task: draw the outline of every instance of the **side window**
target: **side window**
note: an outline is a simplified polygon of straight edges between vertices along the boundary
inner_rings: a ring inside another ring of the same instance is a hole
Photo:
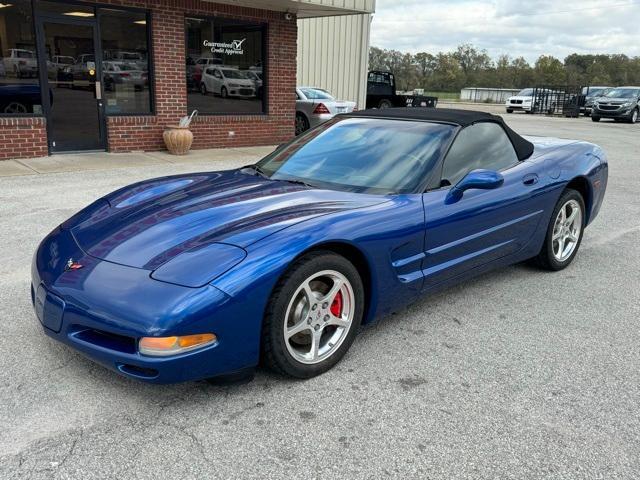
[[[441,186],[454,185],[469,172],[476,169],[501,170],[517,163],[518,159],[512,144],[502,127],[496,123],[482,122],[464,128],[456,138],[444,161],[441,180]]]

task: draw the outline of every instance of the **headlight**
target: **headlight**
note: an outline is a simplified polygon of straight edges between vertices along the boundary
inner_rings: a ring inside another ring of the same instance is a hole
[[[151,277],[156,280],[193,288],[203,287],[241,262],[246,256],[246,251],[242,248],[226,244],[214,243],[208,245],[181,252],[152,272]]]
[[[212,344],[217,341],[216,335],[212,333],[199,334],[183,336],[159,337],[144,337],[139,340],[138,347],[139,351],[142,355],[155,356],[168,356],[186,352]]]
[[[631,102],[627,102],[627,103],[622,104],[622,107],[629,107],[633,104]]]

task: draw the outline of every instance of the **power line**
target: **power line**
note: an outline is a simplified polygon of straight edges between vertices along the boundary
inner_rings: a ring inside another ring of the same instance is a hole
[[[526,13],[516,13],[504,16],[496,17],[473,18],[474,22],[482,22],[492,20],[498,20],[507,19],[515,17],[525,17],[542,16],[573,13],[577,12],[593,10],[601,10],[614,8],[636,6],[640,5],[637,1],[631,1],[630,2],[617,4],[606,5],[602,5],[591,7],[585,7],[567,10]],[[382,23],[409,23],[432,24],[448,22],[460,22],[460,17],[451,18],[443,18],[436,20],[383,20]],[[374,21],[378,17],[374,14]]]

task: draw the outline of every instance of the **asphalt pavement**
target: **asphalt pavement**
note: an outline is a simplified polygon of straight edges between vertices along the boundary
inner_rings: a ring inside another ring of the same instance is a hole
[[[525,264],[504,268],[423,300],[363,330],[342,362],[328,374],[306,381],[292,381],[260,369],[252,383],[224,386],[203,382],[166,386],[146,385],[118,376],[45,336],[32,310],[29,291],[31,257],[39,241],[58,224],[92,200],[123,185],[145,178],[183,172],[231,168],[248,163],[246,156],[225,161],[222,153],[200,161],[123,163],[114,168],[47,173],[0,178],[0,425],[0,478],[67,479],[119,478],[324,479],[394,478],[409,479],[631,479],[640,476],[640,125],[512,114],[504,117],[517,132],[588,140],[601,145],[609,155],[610,175],[606,198],[599,217],[586,231],[581,248],[571,267],[559,273],[542,272]]]

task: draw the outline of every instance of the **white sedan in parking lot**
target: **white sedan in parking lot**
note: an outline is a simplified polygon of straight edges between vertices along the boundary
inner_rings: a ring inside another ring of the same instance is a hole
[[[200,87],[202,95],[206,95],[210,92],[219,95],[224,98],[231,97],[254,97],[256,93],[254,82],[250,79],[241,71],[233,68],[215,67],[208,67],[203,71]]]
[[[353,112],[356,107],[356,103],[351,101],[345,101],[337,100],[327,91],[319,88],[311,87],[298,87],[296,90],[296,109],[295,130],[296,136],[311,128],[321,124],[329,120],[338,114]]]

